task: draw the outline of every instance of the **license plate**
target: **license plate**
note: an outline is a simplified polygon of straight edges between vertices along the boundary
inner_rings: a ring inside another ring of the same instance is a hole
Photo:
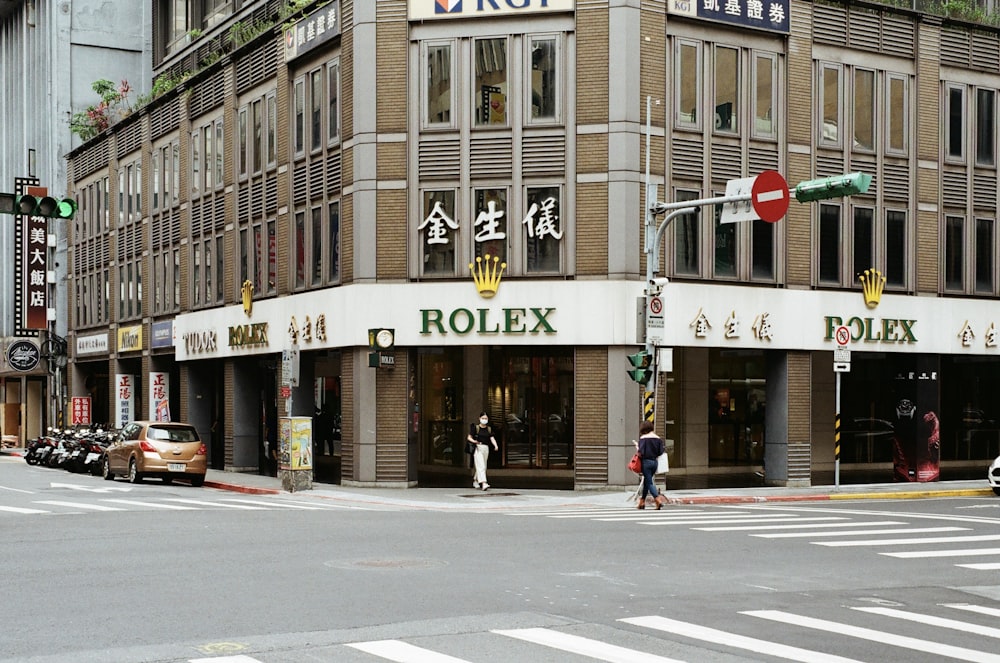
[[[186,467],[184,463],[168,463],[167,467],[169,471],[174,472],[184,472]]]

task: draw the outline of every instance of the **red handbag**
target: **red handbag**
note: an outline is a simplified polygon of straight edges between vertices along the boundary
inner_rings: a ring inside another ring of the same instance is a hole
[[[628,465],[628,469],[634,473],[638,474],[642,474],[642,459],[637,451],[633,456]]]

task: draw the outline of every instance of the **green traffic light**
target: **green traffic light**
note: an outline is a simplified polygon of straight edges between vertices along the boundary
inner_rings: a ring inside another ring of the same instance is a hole
[[[627,373],[633,381],[644,385],[649,383],[652,374],[652,370],[647,368],[636,368],[638,369],[628,370]]]
[[[54,216],[57,218],[69,220],[73,219],[77,210],[77,205],[76,201],[70,198],[66,198],[60,201],[59,201],[56,207]]]
[[[37,197],[29,195],[0,194],[0,214],[17,214],[69,220],[73,219],[78,208],[76,201],[71,198],[64,198],[60,200],[49,196]]]
[[[794,190],[796,200],[801,203],[859,194],[867,192],[872,179],[871,175],[859,172],[800,182]]]

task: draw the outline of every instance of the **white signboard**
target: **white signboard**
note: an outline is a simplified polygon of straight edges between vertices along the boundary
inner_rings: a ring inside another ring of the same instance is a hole
[[[115,410],[115,427],[120,429],[135,418],[135,402],[136,376],[128,374],[116,374],[115,378],[116,390],[115,401],[116,405]]]
[[[575,10],[576,0],[408,0],[408,16],[411,21],[419,21],[439,19],[470,18],[486,18],[503,16],[512,17],[521,17],[548,12],[570,12]]]
[[[149,411],[149,419],[156,421],[170,421],[169,394],[169,373],[161,372],[149,372],[149,379],[148,401]]]

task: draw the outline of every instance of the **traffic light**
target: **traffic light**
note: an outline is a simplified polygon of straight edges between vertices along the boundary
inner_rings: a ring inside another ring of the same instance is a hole
[[[74,217],[77,207],[76,201],[71,198],[66,198],[59,200],[50,196],[37,197],[32,195],[22,195],[15,198],[13,212],[10,213],[70,220]],[[5,211],[0,208],[0,212]]]
[[[644,350],[634,354],[628,355],[627,357],[632,368],[626,372],[636,382],[640,384],[647,384],[652,376],[651,361],[651,355]]]
[[[797,201],[801,203],[859,194],[867,192],[872,178],[869,174],[858,172],[800,182],[795,188],[794,194]]]

